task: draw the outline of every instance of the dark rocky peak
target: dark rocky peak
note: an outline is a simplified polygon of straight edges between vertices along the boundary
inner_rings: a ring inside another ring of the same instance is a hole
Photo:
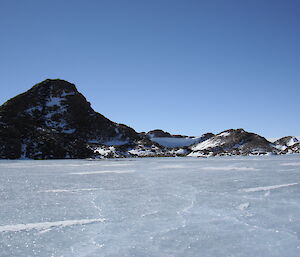
[[[132,128],[111,121],[102,115],[96,112],[92,109],[90,104],[82,94],[77,91],[75,85],[63,80],[54,80],[48,79],[34,86],[26,92],[11,99],[0,107],[0,140],[2,144],[2,148],[0,148],[0,157],[14,158],[18,158],[22,155],[25,158],[64,158],[67,156],[71,158],[81,158],[88,152],[88,144],[124,144],[131,143],[141,138]]]
[[[67,81],[59,79],[47,79],[33,86],[28,92],[29,93],[44,95],[48,96],[51,95],[58,97],[61,96],[72,95],[77,94],[79,93],[75,85]]]
[[[6,102],[4,105],[0,107],[0,112],[4,122],[13,124],[20,123],[37,127],[44,127],[44,129],[50,129],[55,130],[58,132],[69,132],[77,130],[79,132],[86,127],[92,126],[87,123],[92,116],[97,116],[97,120],[101,119],[102,124],[112,123],[109,120],[94,111],[83,95],[78,92],[75,85],[63,80],[52,80],[48,79],[34,86],[26,92],[15,97]]]
[[[86,110],[90,109],[90,104],[86,100],[83,95],[78,92],[75,85],[63,80],[56,79],[54,80],[49,79],[37,84],[30,89],[26,92],[19,95],[9,100],[1,106],[1,112],[7,114],[11,117],[16,116],[38,116],[53,111],[60,109],[65,109],[65,106],[75,101],[82,107]]]

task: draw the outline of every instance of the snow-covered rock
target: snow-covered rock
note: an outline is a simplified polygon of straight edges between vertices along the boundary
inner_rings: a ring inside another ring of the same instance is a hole
[[[149,145],[145,144],[141,141],[134,144],[118,145],[110,146],[104,145],[100,145],[93,147],[92,148],[97,155],[96,157],[101,158],[116,158],[137,157],[163,157],[180,156],[181,151],[177,150],[178,151],[170,151],[169,149],[163,148],[157,145]],[[186,155],[185,153],[184,156]]]
[[[294,145],[295,144],[299,142],[299,141],[296,137],[292,136],[288,136],[281,138],[277,140],[274,142],[274,146],[278,149],[283,151],[289,147]]]
[[[242,129],[231,129],[220,133],[202,142],[191,147],[192,152],[188,156],[197,156],[201,157],[204,156],[227,155],[257,155],[271,153],[276,153],[276,149],[272,147],[272,144],[264,138],[256,134],[247,132]]]
[[[287,148],[280,152],[280,154],[289,154],[300,153],[300,142],[297,142],[293,144],[287,147]]]

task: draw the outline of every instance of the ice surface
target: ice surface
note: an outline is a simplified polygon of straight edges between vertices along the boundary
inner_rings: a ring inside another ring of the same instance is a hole
[[[94,161],[90,160],[34,161],[27,160],[17,161],[0,161],[0,195],[1,199],[0,220],[0,257],[40,256],[92,256],[158,257],[162,256],[203,257],[227,256],[236,257],[300,257],[300,155],[247,157],[181,158],[152,158],[105,160]]]
[[[282,166],[300,166],[300,162],[289,162],[287,163],[281,163]]]
[[[97,174],[110,173],[127,173],[134,172],[134,170],[129,170],[124,169],[120,170],[107,170],[91,171],[86,171],[82,172],[70,173],[72,175],[93,175]]]

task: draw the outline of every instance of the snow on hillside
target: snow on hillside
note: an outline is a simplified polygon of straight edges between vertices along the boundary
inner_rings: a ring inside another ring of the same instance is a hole
[[[200,156],[231,155],[253,155],[276,154],[279,152],[271,143],[264,138],[254,133],[248,132],[242,129],[230,129],[214,136],[205,141],[193,146],[192,151],[188,156]]]
[[[297,139],[299,138],[293,137],[287,142],[287,146],[291,146],[300,141]]]
[[[226,137],[230,135],[230,133],[226,132],[224,132],[216,136],[202,142],[192,147],[192,150],[195,151],[203,150],[209,148],[215,147],[216,146],[220,146],[226,142],[222,141],[224,137]]]
[[[0,226],[0,255],[4,257],[35,256],[148,256],[163,257],[167,256],[190,257],[234,256],[245,257],[300,257],[300,228],[299,223],[300,207],[300,155],[285,155],[285,156],[213,158],[153,158],[106,160],[16,161],[0,161],[1,199]]]
[[[295,137],[291,136],[286,136],[288,137],[284,137],[279,139],[275,141],[274,142],[274,147],[278,149],[283,151],[287,149],[289,147],[294,145],[300,141]]]

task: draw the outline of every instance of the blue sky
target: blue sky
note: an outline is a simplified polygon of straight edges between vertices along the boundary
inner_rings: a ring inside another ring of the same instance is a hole
[[[300,0],[209,0],[205,1],[181,0],[106,0],[67,1],[49,0],[0,0],[0,83],[1,87],[0,104],[8,99],[27,90],[33,85],[47,78],[60,78],[73,82],[92,104],[94,109],[114,121],[126,124],[141,132],[160,128],[176,134],[198,135],[210,131],[215,133],[230,128],[241,128],[258,133],[266,137],[278,137],[288,135],[300,135],[299,107],[300,79]]]

